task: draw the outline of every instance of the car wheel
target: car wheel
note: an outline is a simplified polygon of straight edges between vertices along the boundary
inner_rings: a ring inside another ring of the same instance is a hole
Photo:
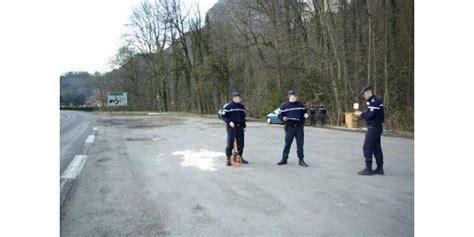
[[[267,123],[270,124],[272,123],[272,121],[270,117],[267,117]]]

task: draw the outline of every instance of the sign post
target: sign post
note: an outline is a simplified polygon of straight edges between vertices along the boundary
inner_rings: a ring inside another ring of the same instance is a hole
[[[112,107],[118,108],[120,106],[127,106],[128,103],[127,98],[127,93],[125,92],[108,92],[108,107],[110,108],[110,112]],[[124,109],[124,116],[125,114],[125,107]]]
[[[354,103],[353,106],[354,110],[356,110],[356,112],[359,108],[359,103]]]
[[[111,106],[119,107],[117,106],[127,106],[127,93],[125,92],[109,92],[108,95],[108,104],[109,108]]]

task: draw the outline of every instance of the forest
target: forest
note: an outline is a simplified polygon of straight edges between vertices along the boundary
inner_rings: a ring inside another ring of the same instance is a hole
[[[236,89],[242,93],[249,117],[262,118],[286,100],[286,92],[291,89],[297,90],[300,95],[300,100],[309,106],[324,104],[328,110],[328,123],[336,125],[341,124],[344,112],[353,111],[353,103],[366,104],[359,92],[364,85],[371,84],[375,89],[375,93],[384,101],[386,118],[385,127],[392,130],[414,131],[414,3],[410,0],[243,0],[240,1],[220,0],[206,13],[199,12],[197,5],[188,6],[181,0],[143,0],[132,12],[123,37],[123,44],[112,61],[117,68],[109,72],[94,75],[94,89],[98,103],[105,104],[107,91],[123,91],[128,93],[128,109],[139,111],[171,111],[213,114],[230,99],[230,93]]]

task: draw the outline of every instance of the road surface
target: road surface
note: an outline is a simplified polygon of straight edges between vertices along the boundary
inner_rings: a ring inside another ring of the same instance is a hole
[[[61,236],[328,236],[414,236],[414,142],[410,139],[387,137],[382,138],[385,160],[385,176],[359,176],[355,174],[363,167],[362,146],[364,133],[315,128],[305,128],[305,159],[310,167],[304,168],[297,165],[295,143],[292,148],[288,166],[277,166],[283,148],[284,132],[281,126],[255,122],[248,122],[244,157],[251,163],[240,168],[225,167],[224,145],[226,134],[221,120],[195,117],[155,116],[98,116],[96,124],[98,128],[96,139],[90,148],[88,157],[75,185],[61,211]]]
[[[62,174],[66,168],[70,163],[75,156],[82,153],[84,148],[84,143],[87,138],[94,123],[94,116],[88,113],[71,111],[60,111],[60,173]]]

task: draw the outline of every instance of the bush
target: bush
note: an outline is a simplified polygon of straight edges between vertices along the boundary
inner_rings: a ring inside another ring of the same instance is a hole
[[[71,110],[76,111],[91,112],[99,110],[99,108],[97,107],[60,107],[60,110]]]

